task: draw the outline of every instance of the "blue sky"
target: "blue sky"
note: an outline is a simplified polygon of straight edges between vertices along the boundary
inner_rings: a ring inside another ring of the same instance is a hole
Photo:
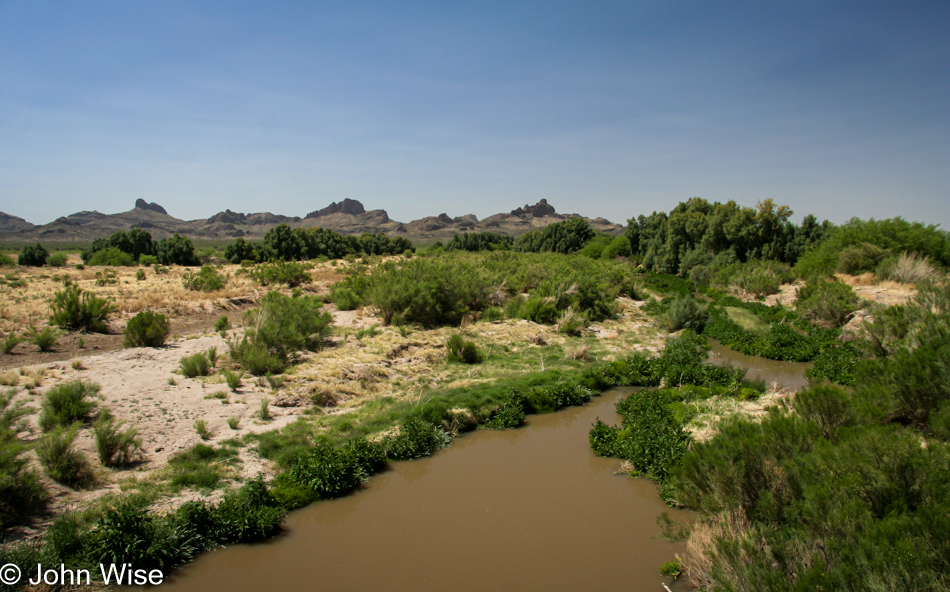
[[[129,210],[137,197],[158,202],[179,219],[204,218],[224,209],[301,215],[347,197],[403,221],[440,213],[486,216],[545,198],[559,210],[618,221],[670,207],[692,196],[751,205],[766,197],[791,206],[798,221],[807,212],[839,223],[851,217],[898,217],[950,226],[950,2],[925,2],[447,2],[17,2],[0,0],[0,210],[39,224],[85,208],[110,213]]]

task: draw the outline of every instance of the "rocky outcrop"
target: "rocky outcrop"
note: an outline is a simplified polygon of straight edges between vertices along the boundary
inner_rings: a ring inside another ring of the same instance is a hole
[[[21,218],[0,212],[0,231],[15,232],[27,231],[35,227],[33,226],[35,225]]]
[[[140,198],[135,201],[135,209],[140,209],[153,211],[158,213],[167,215],[167,211],[161,206],[155,202],[149,203],[144,200]]]
[[[311,212],[304,217],[307,219],[316,218],[333,214],[341,213],[355,215],[359,215],[366,212],[362,203],[356,200],[346,198],[339,203],[334,202],[323,209]]]
[[[536,205],[532,206],[527,204],[523,207],[511,211],[511,215],[521,217],[533,217],[538,218],[552,216],[557,216],[556,211],[554,207],[549,204],[546,199],[542,198]]]

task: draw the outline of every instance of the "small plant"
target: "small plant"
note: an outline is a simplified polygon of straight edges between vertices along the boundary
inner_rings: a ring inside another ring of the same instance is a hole
[[[208,429],[206,421],[202,419],[197,419],[193,424],[195,429],[198,434],[203,440],[207,440],[211,438],[212,434]]]
[[[678,295],[670,307],[668,321],[665,328],[672,332],[678,331],[682,329],[690,329],[697,332],[701,332],[708,320],[708,306],[699,303],[695,298],[690,296]]]
[[[466,340],[459,334],[453,334],[446,343],[447,355],[448,360],[452,362],[460,362],[470,364],[475,364],[483,362],[483,355],[473,342]]]
[[[212,366],[207,353],[198,353],[181,358],[180,363],[180,368],[182,375],[188,378],[194,378],[200,376],[206,376],[210,374]]]
[[[662,564],[659,569],[659,574],[677,579],[682,573],[682,565],[677,561],[669,561]]]
[[[355,336],[356,340],[361,340],[365,337],[372,338],[379,334],[378,325],[374,324],[367,328],[360,328],[356,331]]]
[[[9,256],[3,253],[0,253],[0,267],[11,267],[15,265],[14,260]]]
[[[59,427],[40,439],[35,448],[38,456],[48,475],[58,482],[71,487],[80,488],[89,485],[93,482],[93,477],[87,461],[81,453],[73,449],[72,445],[78,432],[78,425],[74,424],[67,428]]]
[[[579,313],[573,308],[568,308],[561,313],[557,323],[557,329],[559,333],[572,336],[579,336],[584,328],[587,324],[587,318],[583,313]]]
[[[101,463],[108,467],[121,467],[130,465],[136,460],[142,445],[142,440],[138,436],[138,431],[132,428],[122,430],[123,423],[117,420],[105,411],[93,424],[93,429],[96,441],[98,455]]]
[[[231,391],[236,392],[242,383],[242,379],[244,375],[243,371],[239,373],[231,370],[223,370],[221,373]]]
[[[216,362],[218,358],[217,350],[215,346],[211,346],[207,352],[207,356],[212,368],[216,367]]]
[[[75,266],[75,269],[81,271],[85,269],[85,265],[81,263]]]
[[[230,329],[230,323],[227,315],[223,315],[215,322],[214,326],[214,330],[219,333],[224,337],[225,332]]]
[[[137,281],[142,281],[146,279],[146,274],[144,270],[145,269],[138,269],[136,272],[135,277]]]
[[[153,266],[157,264],[158,260],[156,256],[152,255],[144,254],[139,255],[139,265],[144,267]]]
[[[79,335],[76,342],[77,348],[82,349],[84,348],[84,339],[82,335]]]
[[[17,335],[11,331],[2,342],[2,350],[4,354],[9,354],[16,346],[24,341],[24,338]]]
[[[156,262],[153,265],[153,270],[156,275],[166,274],[169,273],[169,268],[166,266]]]
[[[406,325],[399,325],[398,328],[401,337],[406,338],[410,335],[412,334],[412,330]]]
[[[280,375],[274,375],[268,372],[264,377],[272,389],[278,389],[283,385],[286,380],[284,376]]]
[[[45,432],[57,427],[66,427],[77,421],[85,421],[97,404],[88,398],[98,396],[100,385],[90,382],[83,382],[78,380],[62,383],[50,388],[41,404],[41,413],[39,419],[40,426]]]
[[[260,420],[266,421],[271,419],[269,408],[269,400],[266,395],[261,399],[259,412],[258,416]]]
[[[240,418],[236,416],[230,416],[227,420],[228,425],[231,430],[235,430],[239,429]]]
[[[166,315],[147,310],[139,313],[129,320],[124,331],[124,347],[158,347],[164,344],[170,332],[170,324]]]
[[[81,371],[86,369],[81,359],[76,359],[71,362],[71,366],[74,370]]]
[[[67,330],[91,331],[104,333],[107,329],[106,324],[108,316],[115,308],[110,300],[98,297],[88,292],[84,293],[78,286],[72,285],[66,287],[61,291],[55,293],[50,308],[52,313],[50,323]]]
[[[187,271],[183,274],[182,279],[183,285],[187,290],[208,292],[222,289],[227,284],[227,277],[220,275],[214,267],[209,265],[205,265],[197,272]]]
[[[30,342],[37,346],[43,352],[49,352],[57,345],[60,334],[54,327],[48,326],[41,331],[34,327],[28,328],[28,334]]]
[[[176,386],[177,384],[176,379],[175,381],[174,377],[170,377],[167,382],[169,386]]]
[[[847,323],[860,306],[860,301],[849,285],[836,281],[829,281],[822,279],[817,279],[808,282],[796,291],[796,299],[795,306],[798,312],[814,322],[831,327],[840,327]]]
[[[118,283],[117,273],[113,270],[108,268],[102,271],[97,271],[95,275],[95,284],[98,286],[114,285]]]

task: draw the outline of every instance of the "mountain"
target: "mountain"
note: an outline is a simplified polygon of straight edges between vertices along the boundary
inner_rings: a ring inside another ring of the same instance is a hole
[[[366,210],[360,201],[349,199],[332,203],[303,217],[290,217],[267,212],[246,214],[225,210],[205,219],[185,221],[172,216],[159,204],[138,199],[132,210],[115,214],[104,214],[97,211],[83,211],[59,218],[46,225],[34,225],[20,218],[0,212],[0,241],[18,243],[37,242],[90,242],[95,238],[108,236],[117,231],[138,228],[146,230],[157,240],[177,233],[199,240],[228,240],[236,238],[259,239],[270,229],[280,224],[287,224],[293,227],[325,227],[344,234],[359,234],[377,232],[404,236],[416,242],[446,241],[456,233],[489,231],[516,236],[547,225],[578,216],[578,214],[560,214],[543,198],[536,204],[517,208],[508,213],[499,213],[481,220],[472,214],[450,217],[446,212],[405,223],[391,220],[384,209]],[[587,219],[596,230],[616,234],[623,232],[623,227],[602,218]]]

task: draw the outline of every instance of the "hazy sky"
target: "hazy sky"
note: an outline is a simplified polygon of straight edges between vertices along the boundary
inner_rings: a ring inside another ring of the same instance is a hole
[[[796,222],[807,212],[839,222],[851,217],[897,217],[950,226],[950,1],[873,2],[784,1],[530,2],[197,2],[153,1],[23,2],[0,0],[0,210],[39,224],[85,208],[110,213],[129,210],[137,197],[158,202],[179,219],[204,218],[224,209],[300,215],[350,197],[403,221],[440,213],[485,216],[546,198],[559,210],[623,222],[631,216],[667,209],[692,196],[751,205],[766,197],[792,206]]]

